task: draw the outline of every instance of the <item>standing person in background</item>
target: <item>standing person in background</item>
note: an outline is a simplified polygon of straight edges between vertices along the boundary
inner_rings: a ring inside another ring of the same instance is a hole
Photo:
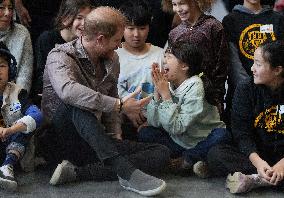
[[[20,20],[21,24],[25,26],[29,29],[31,36],[33,47],[35,47],[35,44],[38,37],[43,31],[51,29],[52,27],[53,22],[54,18],[58,12],[59,8],[60,5],[62,0],[15,0],[15,7]]]
[[[222,24],[217,19],[212,16],[204,14],[204,11],[210,10],[214,2],[213,0],[208,1],[206,0],[172,0],[171,3],[173,11],[177,13],[181,19],[182,23],[172,30],[169,34],[169,48],[174,43],[178,41],[187,41],[198,46],[202,49],[204,58],[201,66],[201,70],[208,79],[208,83],[205,86],[205,92],[212,96],[208,102],[218,107],[221,116],[223,113],[223,106],[225,91],[225,83],[227,76],[228,52],[228,48]]]
[[[228,76],[228,90],[226,98],[226,112],[227,118],[226,123],[228,127],[230,124],[230,116],[232,97],[237,83],[247,78],[252,76],[251,67],[253,63],[254,53],[255,49],[262,43],[266,41],[284,40],[284,16],[282,16],[278,13],[274,12],[270,7],[262,5],[260,0],[244,0],[242,5],[236,5],[231,13],[223,19],[223,24],[226,34],[228,37],[230,49],[230,60]]]
[[[33,54],[32,45],[29,32],[23,25],[19,24],[13,22],[13,11],[15,7],[14,1],[10,0],[0,0],[0,41],[4,42],[4,43],[15,57],[18,64],[17,67],[17,71],[16,84],[21,85],[26,91],[30,92],[32,82],[33,62]]]
[[[140,98],[146,97],[153,94],[154,88],[151,76],[151,66],[154,62],[162,66],[162,62],[164,51],[163,49],[152,44],[146,42],[150,28],[151,20],[152,16],[151,9],[146,1],[134,0],[125,2],[120,8],[121,12],[126,16],[127,22],[124,32],[124,41],[121,48],[118,48],[116,51],[119,57],[120,67],[120,72],[118,82],[118,93],[120,98],[123,98],[140,87],[142,88],[142,93]],[[132,139],[136,140],[137,128],[146,121],[145,115],[141,112],[138,117],[133,116],[129,117],[131,121],[125,117],[123,125],[123,135],[128,139]]]
[[[284,41],[276,41],[260,45],[254,52],[254,63],[251,68],[254,77],[245,80],[238,84],[234,96],[232,108],[232,126],[233,142],[218,145],[210,149],[207,157],[209,166],[210,173],[214,176],[227,176],[226,187],[233,193],[243,193],[264,186],[283,186],[284,172],[284,120],[283,118],[284,112]]]
[[[284,15],[284,0],[277,0],[275,3],[274,10]]]
[[[58,44],[62,44],[69,41],[73,40],[78,37],[81,36],[83,28],[84,19],[89,12],[91,11],[92,7],[92,0],[64,0],[61,5],[59,11],[55,20],[55,29],[43,32],[39,37],[36,44],[36,55],[35,53],[36,61],[36,67],[35,69],[31,94],[33,99],[36,104],[40,105],[41,97],[37,95],[42,93],[42,85],[43,87],[42,78],[48,53]]]

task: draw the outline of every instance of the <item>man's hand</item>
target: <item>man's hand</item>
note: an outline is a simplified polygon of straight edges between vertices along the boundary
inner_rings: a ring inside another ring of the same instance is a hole
[[[144,127],[145,127],[149,126],[147,121],[146,121],[138,127],[137,132],[139,133],[140,130]]]
[[[164,70],[160,71],[159,65],[157,63],[153,63],[152,66],[152,70],[151,75],[152,73],[152,79],[155,86],[155,89],[157,92],[156,96],[154,97],[158,96],[157,94],[159,94],[162,98],[164,100],[170,100],[171,98],[168,81],[166,77],[164,75]]]
[[[28,11],[24,6],[22,3],[22,0],[15,0],[15,8],[19,17],[21,24],[22,24],[27,27],[29,27],[31,22],[32,21]]]
[[[146,121],[146,119],[141,111],[139,114],[133,113],[132,115],[131,113],[127,115],[128,117],[131,121],[133,125],[137,128],[141,125]]]
[[[140,100],[136,100],[135,97],[137,94],[141,92],[141,87],[140,87],[137,89],[132,93],[131,93],[127,96],[126,96],[122,99],[123,103],[122,110],[126,115],[135,114],[139,114],[142,108],[150,102],[151,98],[151,96],[149,96]]]

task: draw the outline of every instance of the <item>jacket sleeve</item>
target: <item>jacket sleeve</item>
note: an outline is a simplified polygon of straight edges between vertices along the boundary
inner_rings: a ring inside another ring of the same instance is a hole
[[[29,133],[33,131],[41,125],[42,121],[42,114],[38,107],[35,105],[31,104],[31,102],[28,98],[28,95],[26,90],[21,90],[20,95],[19,93],[19,98],[21,105],[21,111],[24,116],[15,122],[20,122],[24,123],[27,127],[27,131],[23,131],[23,133]]]
[[[120,114],[116,111],[112,111],[114,112],[103,112],[102,117],[102,122],[103,122],[107,132],[108,133],[122,134],[121,127],[121,121]],[[116,75],[114,80],[112,88],[109,94],[109,96],[116,98],[118,98],[118,91],[117,87],[118,75]],[[119,74],[120,65],[119,64],[118,56],[115,56],[113,63],[114,64],[112,68],[119,70],[117,71],[116,71],[113,73],[118,74]]]
[[[213,37],[212,36],[213,48],[216,59],[215,64],[215,68],[213,69],[213,73],[211,74],[214,78],[214,82],[212,82],[213,86],[216,86],[215,90],[217,91],[216,94],[217,100],[218,98],[218,103],[223,103],[223,99],[226,92],[225,87],[225,82],[227,78],[228,63],[229,63],[228,57],[229,53],[228,44],[227,40],[225,36],[224,29],[222,28],[214,28],[212,33]]]
[[[235,89],[238,83],[246,79],[247,78],[249,78],[249,76],[243,66],[239,57],[239,55],[237,47],[234,43],[230,42],[229,44],[230,48],[230,57],[229,72],[228,76],[229,74],[230,81]]]
[[[158,101],[154,100],[154,96],[153,98],[147,106],[147,121],[150,126],[153,126],[159,128],[157,127],[161,127],[158,111],[159,107],[159,105],[161,101]]]
[[[231,120],[232,127],[232,131],[234,138],[234,139],[238,145],[241,152],[248,156],[252,153],[257,151],[256,144],[254,140],[253,131],[253,113],[254,109],[253,98],[253,91],[252,82],[249,81],[251,80],[246,80],[238,85],[235,91],[233,102],[232,111],[232,122]]]
[[[36,56],[36,65],[34,74],[35,74],[33,82],[33,91],[35,96],[42,93],[43,81],[43,75],[46,62],[47,55],[45,51],[44,50],[45,47],[43,46],[45,45],[44,40],[45,37],[43,35],[45,34],[41,34],[37,40],[36,45],[35,58]]]
[[[156,118],[152,117],[150,123],[153,123],[158,127],[163,127],[168,133],[173,135],[180,134],[186,132],[187,128],[195,122],[203,111],[204,99],[204,91],[202,83],[196,83],[190,86],[192,86],[187,92],[182,100],[179,104],[176,103],[171,100],[164,101],[157,105],[153,108],[156,114]],[[154,119],[158,120],[156,122],[152,120]]]
[[[80,75],[80,70],[78,67],[76,60],[65,53],[60,51],[51,51],[48,56],[46,66],[49,78],[53,88],[58,96],[63,102],[79,108],[84,109],[91,111],[97,110],[103,112],[113,112],[116,98],[102,94],[82,84],[80,84],[78,79]]]
[[[24,42],[23,49],[20,62],[18,62],[17,67],[18,72],[16,80],[16,84],[18,84],[22,86],[23,88],[29,92],[30,92],[32,82],[33,66],[33,52],[31,40],[28,30],[25,29],[26,33],[26,35],[24,39]]]

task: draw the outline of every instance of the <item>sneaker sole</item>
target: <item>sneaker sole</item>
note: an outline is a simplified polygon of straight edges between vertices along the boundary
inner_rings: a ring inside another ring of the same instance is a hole
[[[55,185],[54,186],[59,184],[58,182],[62,172],[63,166],[64,166],[69,162],[65,160],[60,164],[59,163],[55,170],[49,182],[51,185]]]
[[[163,181],[162,185],[155,189],[145,191],[141,191],[134,189],[130,187],[125,186],[121,184],[120,185],[125,189],[129,191],[132,191],[141,195],[146,196],[154,196],[159,194],[163,191],[164,191],[166,187],[166,183],[167,182]]]
[[[243,193],[241,192],[240,192],[240,188],[242,184],[240,181],[240,178],[242,174],[241,172],[235,172],[232,176],[230,173],[227,177],[226,182],[226,188],[228,188],[230,192],[230,193],[234,194],[237,193]]]
[[[9,180],[2,178],[0,178],[0,187],[3,189],[11,191],[16,191],[17,187],[17,183],[18,182]]]

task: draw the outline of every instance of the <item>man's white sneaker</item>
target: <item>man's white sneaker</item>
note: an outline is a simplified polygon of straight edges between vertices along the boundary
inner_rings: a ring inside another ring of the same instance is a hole
[[[73,164],[66,160],[63,160],[61,164],[58,164],[58,165],[53,174],[51,178],[49,183],[52,185],[58,185],[62,184],[76,181],[77,177],[75,170],[76,166],[73,165]]]

